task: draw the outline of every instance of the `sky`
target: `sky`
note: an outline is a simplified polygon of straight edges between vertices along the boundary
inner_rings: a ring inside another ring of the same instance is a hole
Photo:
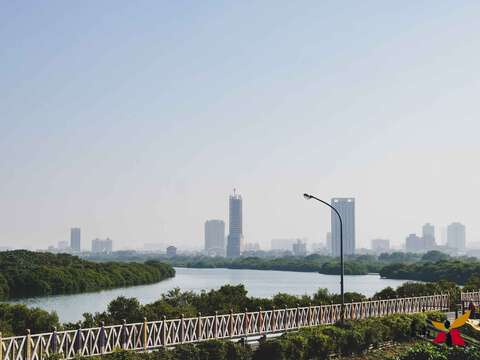
[[[480,241],[478,214],[480,199],[480,124],[478,120],[480,80],[480,2],[476,1],[258,1],[45,1],[40,2],[0,1],[0,246],[43,248],[69,238],[70,227],[82,228],[82,248],[89,248],[91,239],[110,237],[117,249],[142,247],[146,243],[173,244],[182,249],[203,247],[203,223],[208,219],[228,219],[228,195],[236,188],[244,196],[244,239],[268,248],[272,238],[307,237],[309,242],[323,242],[330,227],[330,210],[300,196],[307,191],[323,199],[347,196],[356,198],[357,247],[369,247],[371,238],[387,238],[399,247],[409,233],[419,232],[426,221],[435,224],[438,235],[441,227],[458,220],[467,226],[467,244]]]

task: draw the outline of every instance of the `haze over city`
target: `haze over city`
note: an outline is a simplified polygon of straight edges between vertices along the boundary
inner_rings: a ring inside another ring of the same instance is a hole
[[[299,3],[266,1],[260,3],[164,2],[120,3],[111,1],[74,3],[44,2],[21,6],[13,2],[4,3],[0,12],[1,67],[0,80],[0,246],[42,248],[69,238],[70,227],[80,227],[86,243],[95,238],[113,238],[116,248],[137,248],[156,242],[187,248],[203,248],[203,226],[206,219],[228,219],[228,197],[236,187],[243,196],[244,240],[268,247],[272,238],[308,238],[310,242],[323,242],[330,227],[330,210],[301,198],[305,191],[328,200],[333,197],[355,197],[357,247],[368,247],[372,238],[387,238],[400,247],[409,233],[419,232],[426,221],[441,227],[458,220],[467,226],[469,243],[480,241],[477,206],[480,201],[480,156],[478,108],[480,46],[478,40],[480,3],[426,1],[394,4],[377,1],[340,3],[311,1]]]

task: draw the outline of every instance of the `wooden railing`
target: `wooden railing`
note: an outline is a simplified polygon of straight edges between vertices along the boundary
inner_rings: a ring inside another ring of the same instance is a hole
[[[23,336],[1,338],[0,360],[41,360],[52,354],[57,354],[66,359],[72,359],[79,356],[92,356],[110,353],[117,349],[144,351],[162,347],[169,347],[185,343],[194,343],[214,339],[236,339],[268,334],[281,333],[306,327],[336,323],[340,318],[341,304],[326,305],[266,310],[239,313],[219,314],[167,320],[149,321],[109,326],[63,331],[56,331],[39,334],[27,334]],[[432,310],[448,310],[450,306],[450,298],[448,294],[439,295],[371,301],[345,304],[344,319],[353,320],[397,314],[415,313]]]

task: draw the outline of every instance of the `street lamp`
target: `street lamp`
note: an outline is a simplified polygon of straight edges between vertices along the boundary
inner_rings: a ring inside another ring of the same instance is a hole
[[[324,204],[330,208],[335,212],[338,217],[340,224],[340,258],[341,278],[340,282],[341,294],[341,312],[340,317],[342,324],[344,319],[344,305],[345,301],[344,300],[344,268],[343,245],[343,224],[342,219],[337,209],[328,203],[310,194],[304,193],[303,195],[306,200],[314,199]]]

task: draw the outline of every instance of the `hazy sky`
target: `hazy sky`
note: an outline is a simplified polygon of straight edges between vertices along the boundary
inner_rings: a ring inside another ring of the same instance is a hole
[[[300,197],[306,190],[326,199],[336,196],[355,196],[358,246],[369,246],[371,238],[386,237],[399,245],[410,232],[420,232],[422,223],[433,222],[437,227],[459,220],[467,225],[467,242],[480,241],[480,141],[479,107],[480,103],[480,1],[99,1],[1,1],[0,10],[0,245],[40,248],[69,238],[69,227],[81,226],[83,247],[88,248],[93,237],[112,237],[116,247],[140,247],[151,241],[193,247],[203,246],[203,221],[212,218],[228,219],[228,195],[235,186],[243,194],[245,240],[268,246],[273,237],[308,237],[310,242],[323,241],[330,226],[330,211]]]

